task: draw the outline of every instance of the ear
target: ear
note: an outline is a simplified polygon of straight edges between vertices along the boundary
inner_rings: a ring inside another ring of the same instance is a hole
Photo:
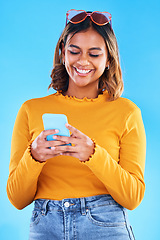
[[[109,67],[110,63],[108,59],[106,63],[106,68]]]

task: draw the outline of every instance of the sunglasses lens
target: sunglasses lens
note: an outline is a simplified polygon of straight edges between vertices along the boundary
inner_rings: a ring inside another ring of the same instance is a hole
[[[86,17],[86,13],[83,11],[77,11],[73,10],[68,12],[68,17],[67,15],[68,20],[72,22],[77,23],[81,21]]]
[[[111,14],[107,12],[97,12],[99,11],[91,12],[87,12],[87,13],[83,10],[78,10],[72,9],[67,12],[67,18],[66,23],[67,25],[67,20],[71,22],[72,23],[76,24],[81,22],[85,20],[87,16],[90,16],[91,20],[98,25],[100,25],[101,26],[106,24],[110,22],[111,20]]]
[[[97,23],[100,24],[104,25],[104,24],[108,23],[111,19],[109,18],[111,18],[110,14],[106,12],[105,14],[105,12],[103,13],[93,12],[92,15],[93,20]]]

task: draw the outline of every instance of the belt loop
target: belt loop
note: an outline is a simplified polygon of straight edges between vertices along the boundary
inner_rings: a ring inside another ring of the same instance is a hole
[[[81,211],[82,215],[86,215],[85,201],[85,198],[80,198],[81,206]]]
[[[42,215],[46,215],[47,211],[47,205],[50,200],[45,200],[42,206]]]

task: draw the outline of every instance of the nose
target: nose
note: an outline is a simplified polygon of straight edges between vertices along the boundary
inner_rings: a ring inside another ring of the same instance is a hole
[[[89,62],[87,54],[83,53],[84,54],[81,54],[77,62],[79,64],[82,66],[90,65],[89,64]]]

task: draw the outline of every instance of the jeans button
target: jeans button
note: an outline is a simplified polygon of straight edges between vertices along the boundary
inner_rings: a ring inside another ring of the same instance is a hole
[[[70,205],[69,202],[65,202],[64,205],[67,209]]]

